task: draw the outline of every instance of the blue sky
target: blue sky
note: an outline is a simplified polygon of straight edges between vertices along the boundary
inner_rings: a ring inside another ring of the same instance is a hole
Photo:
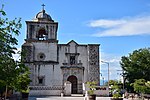
[[[0,0],[0,5],[5,4],[4,10],[6,11],[8,18],[13,19],[16,17],[21,17],[23,26],[21,30],[20,29],[21,33],[19,37],[19,43],[18,47],[19,49],[24,42],[26,31],[26,27],[25,20],[32,20],[38,12],[43,8],[41,6],[44,2],[46,12],[51,15],[52,18],[59,23],[58,35],[59,43],[66,43],[74,39],[77,43],[86,44],[94,43],[101,44],[100,49],[101,55],[101,59],[110,63],[110,79],[118,79],[119,77],[117,73],[121,73],[116,70],[121,70],[119,63],[121,56],[127,55],[134,50],[141,48],[150,47],[150,0]],[[107,80],[107,64],[102,64],[101,68],[101,72],[104,78]]]

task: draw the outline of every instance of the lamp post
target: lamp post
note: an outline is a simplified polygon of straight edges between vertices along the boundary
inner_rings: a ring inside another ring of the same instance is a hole
[[[109,89],[109,62],[102,61],[100,62],[104,63],[108,65],[108,91]]]

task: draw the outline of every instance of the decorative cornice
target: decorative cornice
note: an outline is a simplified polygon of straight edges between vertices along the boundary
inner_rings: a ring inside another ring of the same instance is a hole
[[[51,43],[58,43],[58,40],[53,39],[43,40],[31,39],[25,39],[25,40],[27,43],[38,42]]]
[[[75,68],[80,69],[84,69],[84,67],[82,66],[61,66],[61,69],[65,69],[64,68],[68,69]]]
[[[27,63],[40,64],[55,64],[55,65],[60,63],[56,61],[33,61],[31,62],[25,62],[23,63]]]

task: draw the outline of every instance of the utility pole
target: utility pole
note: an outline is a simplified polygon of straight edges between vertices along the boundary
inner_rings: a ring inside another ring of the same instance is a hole
[[[123,78],[123,91],[125,86],[124,77],[124,70],[116,70],[118,71],[122,71],[122,74],[121,74]]]

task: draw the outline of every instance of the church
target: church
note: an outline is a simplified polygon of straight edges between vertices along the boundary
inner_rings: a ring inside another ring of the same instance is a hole
[[[25,57],[23,58],[25,65],[29,67],[30,71],[31,72],[30,77],[32,81],[30,84],[30,91],[29,95],[31,96],[38,95],[59,95],[63,93],[67,95],[67,91],[70,91],[71,94],[83,94],[83,84],[89,81],[95,81],[99,84],[100,80],[99,55],[100,57],[99,50],[99,44],[78,44],[76,41],[72,40],[69,42],[65,44],[59,44],[57,38],[58,22],[55,22],[49,14],[47,14],[43,5],[43,9],[38,13],[36,15],[34,19],[29,21],[26,21],[26,37],[25,42],[22,46],[22,48],[25,52]],[[66,84],[70,84],[70,88],[66,87],[69,86]]]

